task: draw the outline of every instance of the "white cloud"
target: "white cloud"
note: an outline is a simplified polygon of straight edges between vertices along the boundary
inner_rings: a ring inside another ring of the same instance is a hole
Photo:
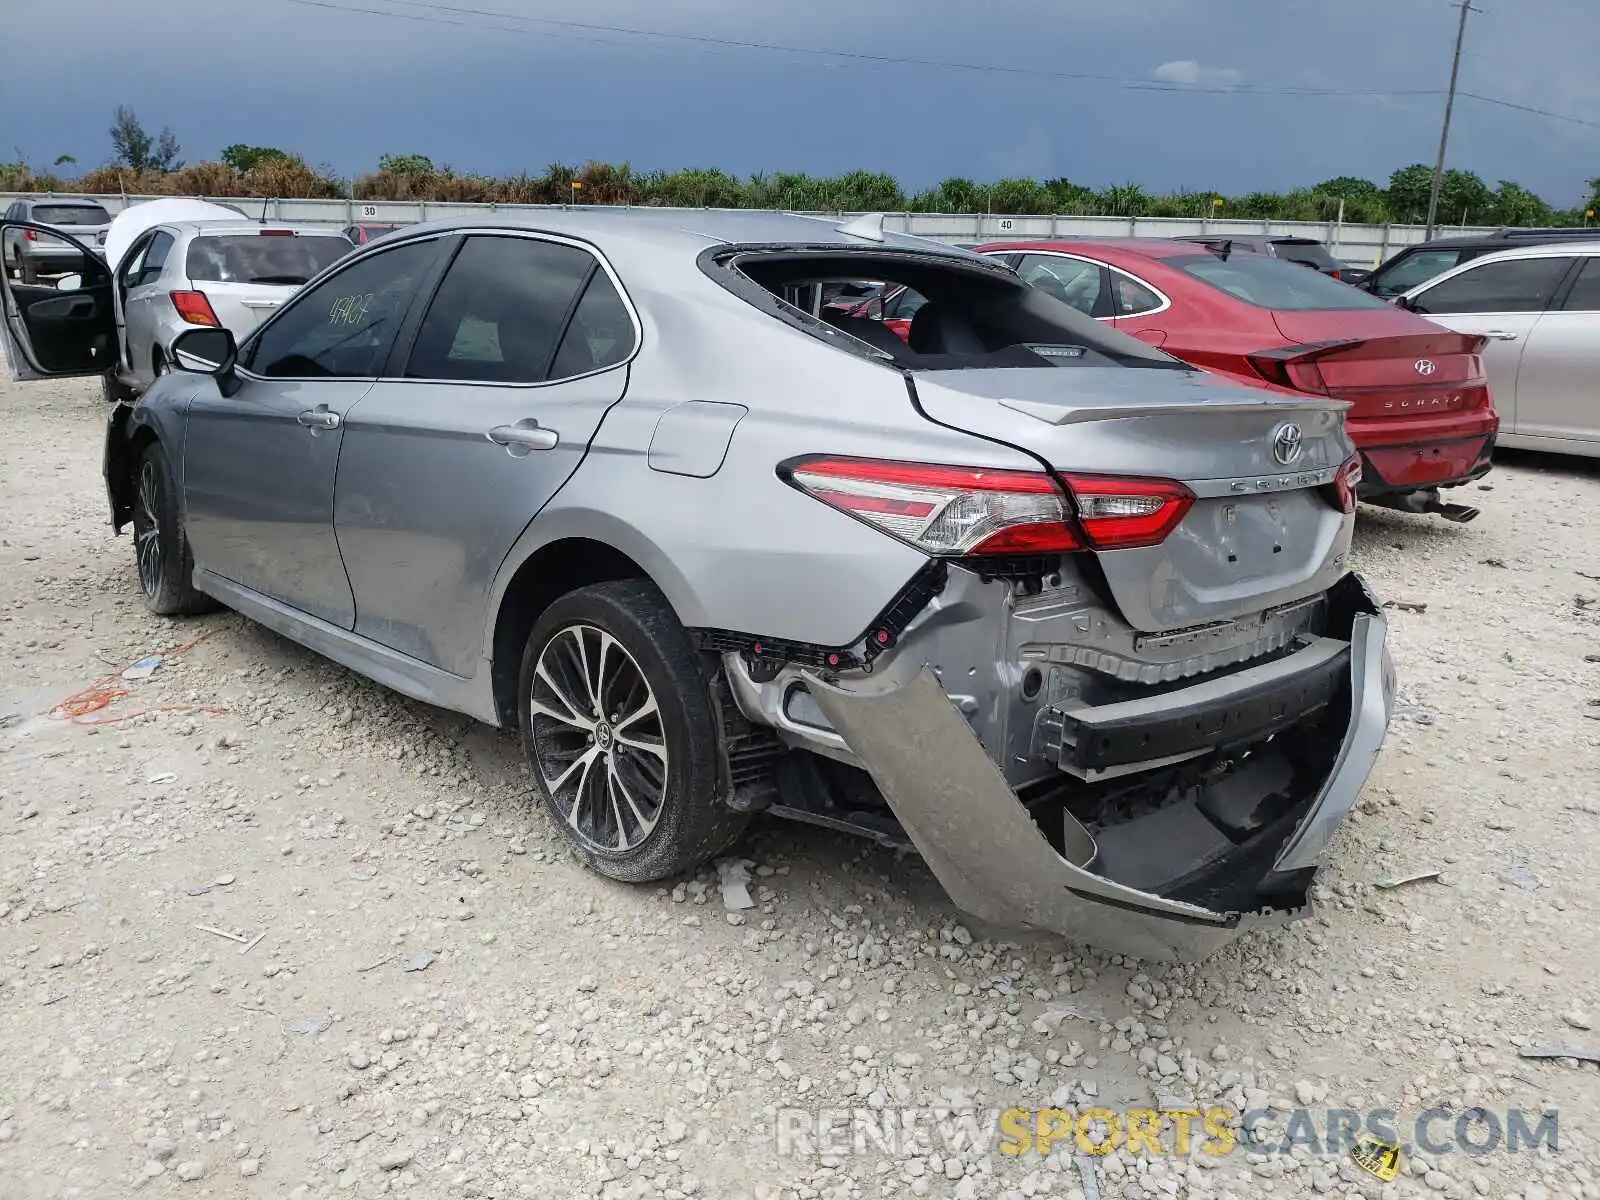
[[[1243,80],[1243,73],[1235,69],[1206,66],[1195,60],[1175,60],[1160,64],[1152,73],[1154,79],[1162,82],[1184,85],[1201,85],[1218,86],[1238,84]]]

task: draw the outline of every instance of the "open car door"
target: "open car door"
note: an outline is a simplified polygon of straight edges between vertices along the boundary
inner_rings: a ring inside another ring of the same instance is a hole
[[[82,254],[78,269],[55,282],[28,284],[0,275],[0,287],[3,291],[5,353],[13,380],[22,380],[99,375],[117,366],[117,344],[111,271],[103,260],[80,243],[57,230],[27,222],[0,221],[0,238],[11,229],[32,230],[70,244]]]

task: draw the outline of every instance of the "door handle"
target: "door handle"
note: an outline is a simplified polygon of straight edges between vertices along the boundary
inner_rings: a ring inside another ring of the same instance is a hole
[[[329,410],[326,405],[321,405],[314,409],[301,412],[297,418],[298,423],[313,430],[336,429],[341,425],[341,418],[339,414]]]
[[[1517,341],[1520,335],[1505,331],[1493,330],[1486,332],[1485,336],[1492,340],[1503,341]]]
[[[492,442],[514,452],[519,449],[525,452],[533,450],[547,450],[555,448],[559,442],[559,436],[556,431],[542,427],[531,417],[512,424],[496,426],[487,432],[486,437]]]

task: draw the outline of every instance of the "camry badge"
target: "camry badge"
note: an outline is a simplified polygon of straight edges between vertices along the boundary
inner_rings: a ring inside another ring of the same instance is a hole
[[[1280,465],[1287,466],[1291,465],[1299,458],[1302,448],[1302,430],[1295,422],[1285,422],[1277,427],[1273,434],[1272,443],[1273,456]]]

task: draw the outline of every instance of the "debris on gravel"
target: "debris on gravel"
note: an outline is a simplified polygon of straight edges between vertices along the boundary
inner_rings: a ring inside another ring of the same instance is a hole
[[[817,828],[759,821],[722,862],[655,887],[618,885],[586,869],[530,796],[516,737],[396,696],[228,612],[176,622],[149,617],[137,601],[129,537],[110,536],[99,469],[104,408],[95,385],[72,382],[0,386],[0,849],[0,1196],[7,1200],[144,1196],[750,1198],[777,1200],[1120,1198],[1600,1197],[1600,1069],[1583,1044],[1599,999],[1600,893],[1594,866],[1600,725],[1584,719],[1600,606],[1573,604],[1572,570],[1599,571],[1600,470],[1566,461],[1518,458],[1497,468],[1493,501],[1470,527],[1363,508],[1354,563],[1386,597],[1401,705],[1385,749],[1315,888],[1316,913],[1290,929],[1256,932],[1202,965],[1146,964],[1029,934],[990,929],[958,913],[919,862]],[[1329,1122],[1387,1112],[1401,1152],[1392,1184],[1357,1165]],[[1559,1114],[1559,1141],[1508,1149],[1512,1115]],[[109,678],[126,694],[73,719],[55,706]],[[1436,1147],[1414,1137],[1426,1112]]]

